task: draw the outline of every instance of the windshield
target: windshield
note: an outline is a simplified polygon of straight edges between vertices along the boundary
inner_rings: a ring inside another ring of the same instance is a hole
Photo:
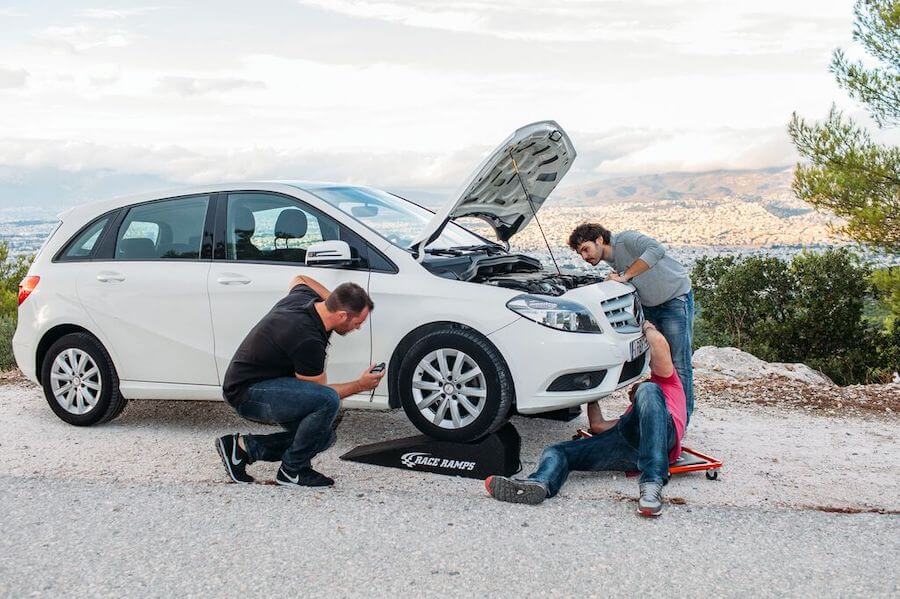
[[[402,198],[374,188],[336,186],[317,188],[310,190],[318,197],[364,224],[392,243],[404,249],[408,249],[434,215],[434,213]],[[429,248],[444,248],[479,245],[489,243],[485,239],[450,221],[444,229],[439,238],[429,244]]]

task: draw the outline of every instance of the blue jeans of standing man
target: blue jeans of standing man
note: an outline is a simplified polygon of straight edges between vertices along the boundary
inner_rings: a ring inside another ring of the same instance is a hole
[[[641,471],[640,482],[664,482],[668,480],[669,452],[676,442],[676,433],[674,423],[666,406],[662,390],[657,384],[647,382],[640,385],[635,394],[632,409],[621,417],[615,426],[593,437],[559,443],[546,448],[542,454],[538,469],[527,478],[545,484],[551,497],[557,494],[571,471]]]
[[[645,318],[649,321],[663,334],[669,344],[673,362],[685,392],[686,404],[687,426],[694,408],[694,400],[692,358],[693,325],[694,313],[694,300],[693,291],[686,293],[657,306],[643,307]]]
[[[332,445],[336,438],[331,426],[338,412],[340,400],[336,391],[329,387],[291,377],[282,377],[254,383],[248,390],[248,399],[234,407],[238,414],[246,419],[263,423],[280,425],[286,431],[265,435],[248,434],[243,436],[250,463],[257,461],[281,461],[283,470],[291,476],[309,466],[312,458]]]

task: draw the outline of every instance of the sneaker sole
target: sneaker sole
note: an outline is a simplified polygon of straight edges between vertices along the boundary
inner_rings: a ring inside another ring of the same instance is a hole
[[[282,481],[276,478],[275,480],[275,484],[285,487],[314,488],[321,488],[334,486],[334,483],[325,484],[321,485],[307,485],[296,483]]]
[[[241,484],[253,484],[251,481],[242,481],[236,478],[231,467],[230,462],[221,439],[221,438],[215,440],[216,449],[224,465],[229,476],[234,483]]]
[[[639,516],[650,518],[654,518],[659,517],[661,513],[661,509],[656,511],[655,512],[649,509],[644,509],[638,508],[637,512]]]
[[[547,497],[546,491],[539,483],[529,483],[515,482],[504,477],[492,476],[486,482],[486,486],[490,495],[497,500],[512,503],[535,505],[542,503]]]

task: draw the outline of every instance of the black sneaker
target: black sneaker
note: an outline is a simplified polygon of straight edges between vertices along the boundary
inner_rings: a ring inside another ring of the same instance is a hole
[[[334,485],[334,480],[316,471],[310,467],[304,468],[294,475],[290,475],[281,467],[278,471],[275,481],[278,485],[289,486],[321,487]]]
[[[248,454],[242,449],[238,443],[238,433],[221,437],[216,440],[216,448],[224,464],[230,478],[236,483],[252,483],[256,480],[245,471],[248,464]]]
[[[548,492],[545,486],[539,482],[526,479],[512,479],[507,477],[494,475],[485,479],[485,488],[491,496],[500,501],[533,505],[543,502],[548,496]]]

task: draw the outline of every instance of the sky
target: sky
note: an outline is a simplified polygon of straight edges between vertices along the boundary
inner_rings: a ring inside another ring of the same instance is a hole
[[[785,129],[793,110],[814,120],[824,117],[833,101],[853,114],[857,107],[836,85],[827,67],[834,47],[851,49],[852,2],[827,0],[519,0],[302,0],[122,2],[4,0],[0,5],[0,184],[17,184],[23,202],[35,194],[79,194],[79,181],[101,178],[132,186],[273,178],[328,180],[392,187],[446,188],[458,185],[486,153],[520,125],[553,118],[569,132],[580,155],[566,182],[579,183],[611,176],[658,172],[784,166],[796,161]]]

